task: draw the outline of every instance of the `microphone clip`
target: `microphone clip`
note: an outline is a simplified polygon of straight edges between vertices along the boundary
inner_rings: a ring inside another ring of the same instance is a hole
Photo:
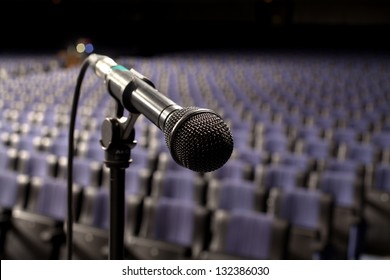
[[[131,162],[131,151],[136,145],[134,125],[140,114],[130,113],[128,117],[124,117],[123,114],[124,108],[117,100],[116,109],[116,117],[107,117],[102,123],[100,144],[105,152],[105,160],[104,162],[108,168],[114,167],[127,168]]]

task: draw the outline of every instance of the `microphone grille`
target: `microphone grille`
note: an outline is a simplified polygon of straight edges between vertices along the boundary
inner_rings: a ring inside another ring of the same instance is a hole
[[[194,171],[199,172],[208,172],[213,171],[219,168],[227,162],[231,155],[233,150],[233,139],[229,128],[222,118],[214,112],[210,110],[193,107],[187,107],[173,112],[167,120],[163,131],[165,135],[165,140],[174,160],[181,165]]]

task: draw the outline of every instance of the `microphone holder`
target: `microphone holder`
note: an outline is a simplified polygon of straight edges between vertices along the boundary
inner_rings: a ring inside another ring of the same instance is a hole
[[[130,113],[128,117],[123,117],[124,107],[117,101],[116,112],[116,117],[112,118],[106,118],[103,122],[101,131],[102,135],[100,143],[105,153],[104,163],[110,170],[110,190],[109,194],[110,200],[110,218],[109,241],[109,259],[116,260],[120,260],[124,258],[124,242],[125,208],[125,170],[131,163],[131,149],[136,146],[134,124],[139,114]]]

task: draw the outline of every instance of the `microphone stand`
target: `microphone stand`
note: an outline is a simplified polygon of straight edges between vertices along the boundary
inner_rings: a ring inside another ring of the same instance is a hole
[[[103,121],[102,128],[102,138],[100,143],[105,152],[105,158],[104,163],[110,170],[110,218],[109,241],[109,259],[114,260],[122,260],[124,257],[124,236],[125,214],[125,169],[128,168],[131,162],[131,149],[136,146],[134,124],[139,114],[130,113],[128,117],[123,117],[124,107],[117,101],[116,108],[116,117],[112,118],[107,118]]]

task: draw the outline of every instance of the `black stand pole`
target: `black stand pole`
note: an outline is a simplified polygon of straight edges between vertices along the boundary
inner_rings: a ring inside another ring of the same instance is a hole
[[[116,118],[108,118],[103,122],[102,129],[102,137],[101,144],[105,152],[105,164],[110,170],[110,219],[109,242],[109,259],[114,260],[120,260],[124,258],[124,239],[125,209],[125,169],[131,164],[131,150],[135,145],[134,137],[135,133],[133,129],[134,120],[122,122]]]
[[[111,168],[110,173],[110,220],[109,245],[110,249],[109,254],[110,259],[114,259],[116,260],[123,259],[124,255],[124,246],[123,242],[124,238],[124,213],[125,209],[124,204],[124,196],[125,198],[124,189],[124,169],[120,168]]]

